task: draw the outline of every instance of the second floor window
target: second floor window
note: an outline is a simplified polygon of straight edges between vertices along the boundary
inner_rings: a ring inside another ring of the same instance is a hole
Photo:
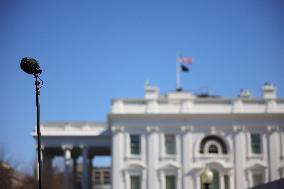
[[[130,142],[131,154],[138,155],[140,154],[140,136],[136,134],[132,134],[134,135],[130,135]]]
[[[205,137],[204,137],[201,142],[199,151],[201,155],[202,154],[226,154],[228,153],[227,146],[223,139],[222,140],[219,136],[213,135],[209,135]]]
[[[175,135],[173,134],[166,134],[165,137],[165,150],[166,154],[167,154],[171,155],[176,154],[176,144]]]
[[[260,154],[261,152],[261,138],[260,134],[252,133],[251,136],[251,145],[252,153],[256,154]]]

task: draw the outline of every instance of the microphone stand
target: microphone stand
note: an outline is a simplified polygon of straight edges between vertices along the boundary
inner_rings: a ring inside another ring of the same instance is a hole
[[[43,82],[39,77],[39,74],[34,74],[36,90],[36,101],[37,119],[37,152],[38,170],[38,188],[41,189],[42,189],[42,159],[41,140],[40,123],[40,105],[39,101],[40,91],[41,86],[42,88]]]

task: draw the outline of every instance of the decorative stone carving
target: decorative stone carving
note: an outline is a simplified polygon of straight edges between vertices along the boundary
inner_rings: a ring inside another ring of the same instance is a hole
[[[279,131],[279,126],[277,125],[268,125],[267,127],[267,131],[270,133],[277,132]]]
[[[247,129],[246,128],[244,125],[234,125],[233,127],[233,131],[236,133],[243,132]]]
[[[147,132],[158,132],[159,131],[159,127],[155,126],[147,126],[146,129]]]
[[[122,126],[113,126],[112,125],[111,130],[113,133],[122,132],[124,131],[124,127]]]
[[[190,125],[191,126],[181,126],[180,129],[182,133],[193,132],[194,130],[194,126]]]
[[[211,126],[210,129],[210,134],[214,135],[215,133],[216,135],[216,127],[215,126]]]

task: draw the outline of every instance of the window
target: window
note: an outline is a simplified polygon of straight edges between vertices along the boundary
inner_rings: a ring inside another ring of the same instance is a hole
[[[218,154],[218,147],[214,144],[212,144],[209,146],[208,153],[213,153]]]
[[[253,182],[253,186],[255,186],[259,185],[263,183],[263,175],[260,173],[254,173],[252,176]]]
[[[167,154],[171,155],[176,154],[176,144],[175,135],[173,134],[166,134],[165,137],[165,150],[166,154]]]
[[[229,176],[228,175],[224,175],[224,179],[225,189],[230,189],[230,183]]]
[[[256,154],[260,154],[261,152],[261,138],[260,134],[258,134],[252,133],[251,136],[251,145],[252,153]]]
[[[206,153],[219,154],[227,154],[228,150],[227,151],[227,146],[223,140],[219,137],[214,135],[209,135],[202,139],[201,144],[200,142],[200,147],[199,152],[202,154]]]
[[[166,189],[176,189],[176,177],[173,175],[169,176],[166,176]]]
[[[130,189],[141,189],[140,176],[131,176],[130,179]]]
[[[131,154],[138,155],[140,154],[140,136],[138,135],[130,135],[130,142]]]
[[[211,185],[211,189],[219,189],[220,188],[219,184],[220,185],[219,177],[219,173],[218,172],[213,170],[212,173],[213,171],[213,180]]]

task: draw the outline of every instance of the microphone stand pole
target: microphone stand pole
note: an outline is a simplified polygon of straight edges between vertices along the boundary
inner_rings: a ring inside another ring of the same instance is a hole
[[[39,101],[40,89],[40,81],[38,81],[39,77],[37,74],[34,74],[34,78],[36,79],[35,83],[36,87],[36,101],[37,119],[37,151],[38,169],[38,189],[42,189],[42,168],[41,145],[41,141],[40,122],[40,105]]]

